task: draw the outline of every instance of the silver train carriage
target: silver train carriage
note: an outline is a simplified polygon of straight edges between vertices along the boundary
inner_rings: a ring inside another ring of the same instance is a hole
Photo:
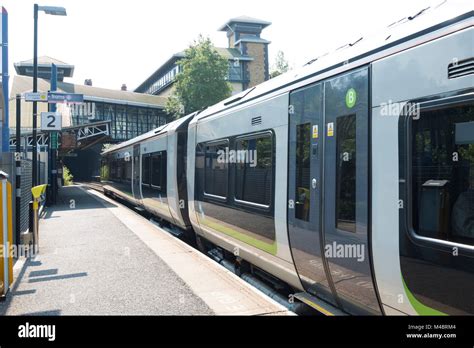
[[[209,241],[290,285],[324,313],[412,315],[474,314],[474,42],[473,11],[455,2],[445,2],[392,25],[372,38],[363,38],[310,62],[300,69],[290,72],[233,96],[199,113],[195,113],[103,152],[105,189],[195,234],[199,240]]]

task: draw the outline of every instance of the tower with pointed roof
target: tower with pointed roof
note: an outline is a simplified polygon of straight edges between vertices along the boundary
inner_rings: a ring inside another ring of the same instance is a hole
[[[262,30],[271,25],[271,22],[266,21],[246,16],[241,16],[231,19],[219,28],[220,31],[226,32],[228,40],[228,47],[238,49],[243,56],[247,56],[253,58],[245,66],[244,76],[247,80],[247,84],[244,89],[252,87],[269,79],[269,69],[268,46],[271,42],[260,37]]]

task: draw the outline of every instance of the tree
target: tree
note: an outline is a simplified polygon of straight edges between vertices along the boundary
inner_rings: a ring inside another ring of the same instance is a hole
[[[109,149],[113,146],[114,146],[113,144],[109,143],[104,143],[102,146],[101,152],[103,152]]]
[[[172,117],[176,119],[193,112],[214,104],[230,96],[232,90],[231,86],[227,81],[229,65],[228,60],[220,55],[215,49],[210,39],[200,36],[185,52],[185,57],[181,59],[178,63],[181,72],[177,75],[175,83],[175,89],[166,104],[166,110]]]
[[[289,71],[290,69],[288,61],[285,58],[285,56],[283,51],[278,51],[276,56],[274,66],[273,64],[272,70],[270,74],[270,78],[273,78]]]

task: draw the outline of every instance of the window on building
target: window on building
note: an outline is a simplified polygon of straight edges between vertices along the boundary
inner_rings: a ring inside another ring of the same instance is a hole
[[[168,120],[167,122],[167,117],[166,113],[165,113],[161,111],[159,114],[160,120],[160,126],[167,124]]]
[[[113,120],[114,118],[114,106],[111,104],[103,104],[103,116],[104,120]]]
[[[95,119],[100,120],[105,120],[104,113],[104,105],[103,103],[95,102],[91,104],[95,105],[94,106],[93,111],[95,118]]]
[[[237,64],[236,65],[234,61],[230,61],[229,64],[228,80],[231,81],[241,81],[242,79],[242,65],[241,63]]]
[[[122,140],[123,140],[127,139],[127,135],[126,112],[125,107],[117,104],[116,109],[115,120],[116,134],[116,138]]]
[[[138,108],[138,133],[139,135],[145,133],[149,131],[148,126],[148,120],[147,113],[147,109],[143,108]]]
[[[137,132],[138,126],[138,111],[136,107],[127,106],[126,110],[127,114],[127,139],[130,139],[137,136],[138,134],[138,130]]]
[[[225,153],[228,152],[228,140],[217,143],[207,144],[205,148],[205,181],[204,188],[205,194],[215,196],[222,198],[227,198],[228,180],[228,162],[225,157]]]
[[[151,85],[145,92],[145,93],[150,94],[154,94],[168,85],[175,80],[176,76],[179,72],[179,66],[174,66]]]
[[[237,139],[235,145],[236,155],[235,174],[235,196],[236,200],[266,206],[270,206],[272,197],[273,179],[273,137],[271,133],[263,134]]]
[[[151,130],[158,128],[160,125],[160,117],[159,113],[157,109],[149,109],[149,118],[148,118],[151,129],[150,127],[150,131]]]
[[[474,102],[470,101],[454,106],[445,106],[432,109],[422,110],[419,119],[411,121],[412,130],[411,137],[412,159],[411,167],[412,173],[412,211],[413,227],[418,235],[436,239],[451,241],[474,246]]]

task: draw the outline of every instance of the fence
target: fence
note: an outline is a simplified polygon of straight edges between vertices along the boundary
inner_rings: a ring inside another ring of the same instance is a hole
[[[8,174],[8,180],[13,190],[11,197],[12,201],[11,203],[13,208],[13,212],[12,213],[14,217],[16,213],[15,208],[15,199],[16,193],[15,189],[16,181],[16,174],[14,157],[12,153],[0,153],[0,170]],[[13,231],[16,228],[14,218],[13,220]],[[13,243],[16,243],[16,237],[14,233]]]
[[[20,232],[22,233],[26,232],[29,228],[29,203],[32,199],[31,189],[32,187],[32,161],[24,158],[21,162],[21,174],[22,172],[21,181],[21,189],[20,212]]]
[[[20,207],[17,213],[17,211],[15,202],[17,194],[16,185],[16,166],[13,153],[0,153],[0,170],[6,172],[9,176],[8,180],[12,186],[12,196],[13,218],[18,213],[20,218],[19,223],[19,229],[17,230],[16,218],[13,219],[13,231],[18,231],[21,233],[25,233],[29,230],[30,222],[30,210],[29,205],[32,200],[31,188],[32,188],[32,159],[21,159],[21,182]],[[46,163],[42,161],[39,161],[39,184],[47,183]],[[17,241],[18,233],[13,233],[13,244],[21,243]]]

